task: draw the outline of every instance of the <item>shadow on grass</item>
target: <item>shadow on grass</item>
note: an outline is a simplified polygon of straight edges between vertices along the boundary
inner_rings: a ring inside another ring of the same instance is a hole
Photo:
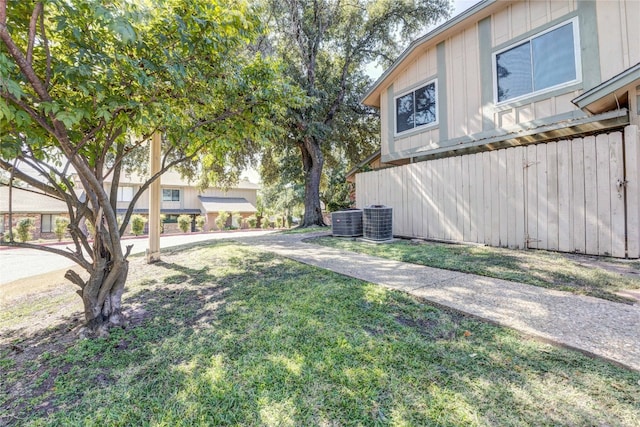
[[[624,425],[638,414],[639,376],[568,351],[521,339],[517,334],[452,312],[436,309],[406,295],[248,249],[219,244],[187,251],[182,255],[148,267],[148,276],[155,281],[132,287],[125,303],[129,310],[145,313],[134,328],[113,330],[108,339],[77,341],[58,353],[50,352],[7,368],[9,399],[0,402],[0,424],[123,425],[357,425],[590,424],[606,422]],[[14,357],[0,348],[0,359],[9,366]],[[29,385],[45,376],[38,388]],[[37,345],[42,334],[31,343]]]

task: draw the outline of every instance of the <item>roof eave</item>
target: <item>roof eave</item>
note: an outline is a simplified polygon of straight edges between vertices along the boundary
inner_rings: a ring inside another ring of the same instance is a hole
[[[590,105],[591,105],[605,97],[610,95],[621,89],[634,83],[640,80],[640,62],[619,74],[591,89],[583,93],[579,96],[573,99],[572,103],[582,110],[588,109]]]
[[[483,10],[499,0],[483,0],[432,30],[421,37],[413,41],[400,55],[388,69],[384,71],[380,77],[376,81],[369,89],[361,99],[361,103],[368,106],[379,107],[379,93],[376,97],[379,88],[382,84],[404,61],[414,50],[426,42],[434,38]]]

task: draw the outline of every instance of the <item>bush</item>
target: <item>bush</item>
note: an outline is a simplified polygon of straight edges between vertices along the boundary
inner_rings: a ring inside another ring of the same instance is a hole
[[[206,220],[206,219],[204,216],[200,215],[196,217],[196,227],[198,231],[203,231]]]
[[[190,215],[180,215],[177,220],[178,224],[178,226],[183,233],[187,233],[191,228],[192,219]]]
[[[229,214],[225,211],[220,211],[217,216],[215,220],[216,227],[220,230],[224,230]]]
[[[142,235],[144,231],[144,227],[148,220],[144,217],[140,215],[136,214],[131,216],[131,232],[136,236]]]
[[[256,228],[257,224],[257,217],[254,215],[250,215],[246,220],[250,228]]]
[[[69,224],[69,220],[67,218],[63,217],[56,217],[55,220],[55,224],[54,231],[57,238],[59,242],[63,239],[66,233]]]
[[[31,232],[34,227],[34,220],[31,218],[24,218],[19,220],[15,229],[14,233],[18,240],[23,243],[31,239]]]
[[[268,217],[265,216],[261,218],[261,227],[262,229],[266,229],[270,228],[270,222]]]

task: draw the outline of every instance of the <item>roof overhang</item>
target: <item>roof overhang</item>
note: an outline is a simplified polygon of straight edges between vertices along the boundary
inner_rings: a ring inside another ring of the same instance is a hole
[[[381,156],[381,151],[379,148],[378,150],[363,160],[359,163],[346,174],[346,179],[348,180],[354,175],[363,167],[370,163]]]
[[[620,109],[592,116],[570,119],[552,124],[548,124],[536,127],[518,127],[506,130],[500,134],[487,137],[474,139],[469,137],[462,138],[450,145],[436,148],[427,147],[418,150],[411,156],[417,161],[426,160],[463,154],[469,154],[478,152],[566,139],[579,135],[589,135],[622,128],[630,123],[628,109]]]
[[[598,114],[607,111],[620,108],[620,104],[625,102],[630,88],[634,88],[640,84],[640,62],[632,67],[619,74],[595,87],[583,93],[571,101],[579,108],[592,114]]]
[[[506,4],[512,2],[501,0],[482,0],[470,8],[454,17],[411,43],[394,62],[376,81],[368,90],[361,100],[363,104],[374,107],[380,107],[380,96],[383,85],[386,81],[396,76],[398,72],[402,71],[401,66],[406,61],[414,58],[424,51],[420,48],[427,43],[430,46],[434,46],[457,30],[460,25],[464,26],[472,22],[476,22],[491,14],[497,8],[503,8]]]
[[[256,207],[244,198],[211,197],[198,196],[203,208],[204,212],[210,213],[223,211],[228,212],[245,212],[253,213],[257,212]]]

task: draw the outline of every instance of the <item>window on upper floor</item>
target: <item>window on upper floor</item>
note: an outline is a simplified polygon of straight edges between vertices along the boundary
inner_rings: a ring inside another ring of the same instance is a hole
[[[511,100],[579,82],[581,79],[579,62],[580,56],[577,19],[575,19],[550,28],[544,32],[506,48],[494,54],[495,98],[498,103]]]
[[[178,189],[163,189],[162,192],[162,200],[165,201],[180,201],[180,190]]]
[[[132,201],[134,192],[134,188],[125,186],[124,187],[120,187],[118,188],[117,199],[118,202],[128,202]]]
[[[410,130],[421,126],[437,124],[437,81],[435,80],[411,92],[402,95],[395,98],[396,130],[396,134]]]

